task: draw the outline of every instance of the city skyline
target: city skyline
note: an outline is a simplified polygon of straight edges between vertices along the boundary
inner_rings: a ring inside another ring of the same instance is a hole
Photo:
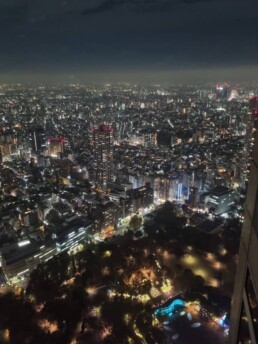
[[[254,126],[258,111],[257,88],[255,84],[235,84],[225,82],[221,84],[154,85],[118,84],[43,86],[1,85],[0,108],[0,308],[5,310],[0,317],[0,340],[4,343],[64,343],[68,342],[106,344],[128,343],[147,344],[174,342],[191,344],[193,336],[199,343],[222,344],[228,339],[230,319],[230,307],[244,211],[245,190],[249,176],[250,153],[254,144]],[[242,334],[248,338],[246,329]],[[245,330],[247,324],[243,315]]]

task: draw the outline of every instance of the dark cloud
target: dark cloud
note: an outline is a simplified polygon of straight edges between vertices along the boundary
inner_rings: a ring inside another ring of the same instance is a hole
[[[144,74],[144,70],[157,72],[171,69],[210,68],[255,65],[258,60],[258,31],[256,27],[256,14],[258,10],[258,0],[252,0],[240,0],[79,0],[0,0],[0,74],[9,71],[13,73],[24,70],[51,73],[79,73],[86,70],[92,73],[125,71],[137,68]]]
[[[80,13],[83,15],[89,15],[98,14],[109,11],[127,5],[134,10],[142,12],[143,11],[164,11],[172,9],[174,5],[181,4],[189,4],[208,3],[217,2],[221,0],[103,0],[103,2],[96,6],[89,8],[85,9]],[[223,1],[229,1],[225,0]]]
[[[181,0],[181,2],[188,4],[192,4],[205,3],[210,3],[218,1],[216,2],[220,1],[218,0]],[[223,0],[225,1],[227,0]]]
[[[100,14],[104,12],[110,11],[117,8],[121,7],[125,5],[130,5],[128,6],[134,8],[132,9],[145,10],[154,9],[154,7],[162,9],[165,8],[170,7],[172,2],[175,0],[123,0],[104,0],[103,2],[98,5],[97,6],[85,9],[81,12],[83,16],[84,15],[89,15]]]
[[[4,22],[14,23],[24,21],[27,19],[28,13],[28,8],[26,5],[18,4],[19,5],[5,6],[0,6],[0,25]]]
[[[122,5],[127,1],[123,0],[105,0],[104,2],[94,7],[82,10],[81,14],[88,16],[86,15],[98,14],[100,13],[109,11],[121,6]]]

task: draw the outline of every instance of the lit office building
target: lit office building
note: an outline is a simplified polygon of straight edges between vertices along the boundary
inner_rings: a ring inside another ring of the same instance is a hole
[[[32,128],[29,132],[29,139],[30,145],[33,151],[35,152],[44,150],[46,147],[46,136],[44,128],[39,126],[39,127]]]
[[[59,226],[52,238],[46,241],[42,241],[38,242],[28,237],[18,242],[2,246],[0,250],[0,263],[7,280],[16,277],[28,276],[32,270],[36,268],[39,263],[45,262],[57,254],[64,251],[70,251],[86,241],[87,235],[92,230],[92,223],[87,219],[74,219],[74,217],[66,218],[66,222]]]
[[[122,214],[122,207],[113,202],[108,202],[104,204],[99,204],[95,207],[97,208],[92,209],[92,214],[94,218],[95,226],[95,230],[101,232],[101,233],[103,237],[107,237],[113,234],[113,232],[118,222],[119,218],[121,218]]]
[[[13,131],[8,129],[7,130],[3,129],[4,130],[0,130],[0,153],[2,158],[9,156],[15,151],[17,143],[17,138]]]
[[[60,153],[63,153],[65,148],[65,140],[63,138],[55,137],[57,138],[49,139],[48,138],[47,143],[48,155],[55,156],[57,156],[59,152]]]
[[[112,180],[113,155],[113,150],[114,130],[106,123],[96,128],[91,128],[91,144],[93,149],[94,167],[94,177],[95,183],[104,188],[108,187],[106,183]]]
[[[226,213],[234,206],[235,202],[235,195],[234,191],[226,187],[222,186],[216,186],[211,192],[209,196],[205,205],[209,209],[213,208],[214,209],[214,213],[215,215],[219,215],[225,213]]]
[[[154,129],[143,129],[138,132],[135,133],[130,136],[130,144],[135,145],[142,145],[146,147],[150,147],[158,145],[157,144],[157,134]]]
[[[215,87],[215,95],[217,99],[222,99],[220,100],[226,99],[229,95],[230,90],[228,85],[225,83],[224,85],[220,85],[216,84]]]
[[[154,199],[154,191],[152,187],[151,189],[150,183],[146,183],[146,185],[142,187],[135,189],[128,190],[126,193],[125,206],[125,210],[126,214],[136,212],[141,208],[145,208],[150,206],[153,203]]]
[[[5,275],[8,280],[15,277],[22,277],[30,274],[31,271],[36,268],[39,263],[45,262],[53,257],[57,252],[56,246],[54,242],[49,245],[44,244],[40,245],[28,239],[26,239],[19,242],[7,245],[2,247],[0,251],[0,259],[2,268]]]
[[[90,221],[86,220],[82,223],[77,223],[72,220],[71,222],[64,223],[63,226],[60,226],[57,231],[55,236],[57,252],[60,253],[60,252],[73,250],[75,248],[80,244],[85,242],[87,235],[91,231],[92,225]]]
[[[190,187],[189,192],[189,207],[191,208],[195,208],[197,206],[198,200],[198,188],[194,187]]]

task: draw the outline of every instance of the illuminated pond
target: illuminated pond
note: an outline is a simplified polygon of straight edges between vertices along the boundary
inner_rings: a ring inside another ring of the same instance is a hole
[[[183,311],[181,310],[185,308],[185,302],[181,299],[176,299],[172,301],[168,305],[164,307],[160,307],[156,309],[155,308],[154,315],[157,316],[164,316],[173,317],[175,313],[179,312],[177,311]]]

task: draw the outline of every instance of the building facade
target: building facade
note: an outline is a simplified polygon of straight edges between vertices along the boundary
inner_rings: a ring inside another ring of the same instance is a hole
[[[113,155],[113,149],[114,133],[112,128],[108,124],[104,124],[98,127],[91,128],[91,143],[93,150],[94,172],[94,180],[96,184],[103,188],[107,188],[107,183],[112,180]]]
[[[125,207],[125,211],[126,215],[129,214],[133,213],[138,212],[140,208],[144,208],[148,207],[153,204],[154,200],[154,191],[152,187],[151,189],[150,183],[146,183],[146,185],[142,187],[135,189],[133,189],[126,191]]]
[[[88,235],[91,231],[92,227],[92,223],[87,219],[81,220],[67,221],[60,226],[51,239],[40,241],[36,241],[28,237],[21,241],[3,246],[0,250],[0,265],[7,280],[16,277],[22,277],[27,276],[36,268],[39,263],[45,262],[57,254],[64,251],[70,251],[76,248],[78,245],[86,242]]]
[[[214,210],[214,215],[219,215],[225,213],[226,213],[234,206],[235,202],[235,195],[234,191],[226,187],[222,186],[217,186],[211,191],[210,195],[206,204],[206,207],[215,209]]]
[[[22,277],[30,274],[33,269],[35,269],[38,264],[45,262],[53,257],[57,252],[56,244],[52,241],[46,245],[42,244],[38,244],[27,239],[13,244],[7,245],[1,248],[0,255],[0,260],[3,272],[7,280],[16,277]]]
[[[17,144],[17,138],[13,130],[11,129],[6,129],[0,128],[0,147],[1,161],[2,159],[3,158],[9,156],[15,151]]]
[[[241,237],[239,253],[239,259],[232,302],[231,321],[229,339],[229,344],[235,344],[242,343],[247,344],[251,343],[253,344],[258,343],[258,269],[257,265],[258,257],[258,131],[255,132],[255,143],[253,159],[251,161],[251,165],[249,182],[247,196],[245,206],[245,214]]]
[[[28,138],[30,143],[31,149],[35,152],[44,150],[46,147],[46,136],[45,131],[43,127],[38,126],[33,128],[29,131],[29,136]]]

